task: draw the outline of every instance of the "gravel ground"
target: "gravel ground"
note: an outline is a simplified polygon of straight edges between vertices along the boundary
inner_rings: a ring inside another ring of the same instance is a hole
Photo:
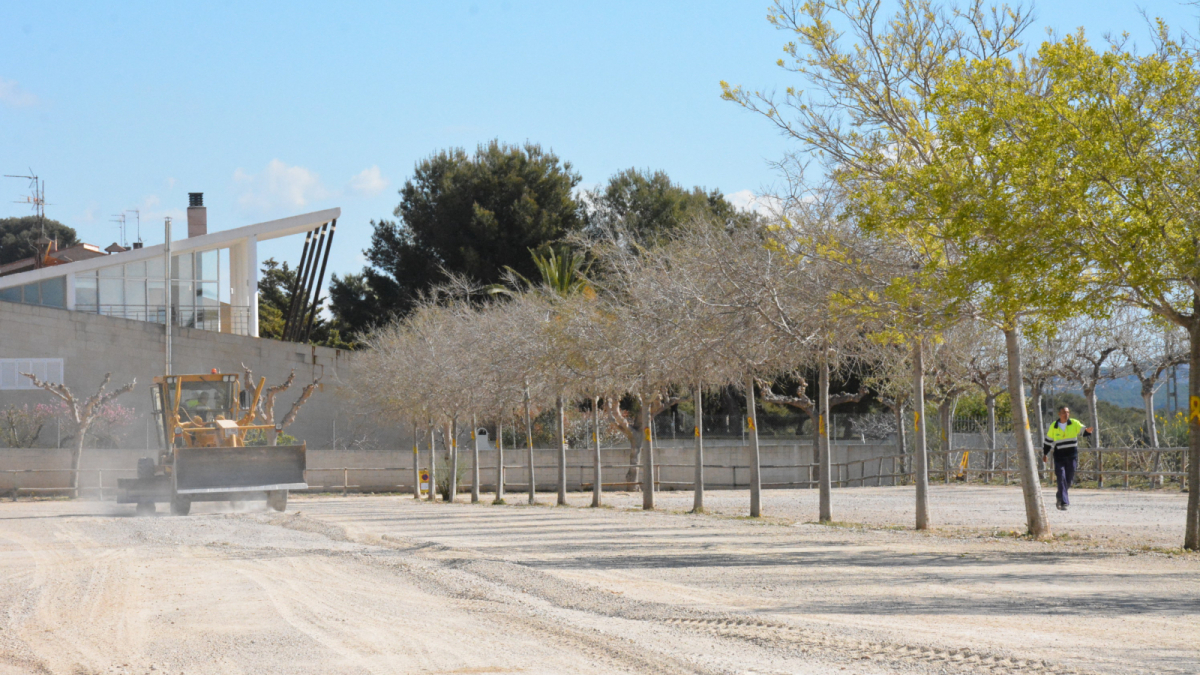
[[[806,524],[816,510],[811,491],[768,492],[762,521],[735,518],[745,509],[745,494],[710,492],[707,505],[719,515],[683,515],[691,494],[661,494],[658,513],[629,509],[641,496],[612,493],[606,509],[418,503],[402,496],[294,497],[289,513],[230,513],[198,504],[190,517],[132,518],[132,508],[96,502],[40,501],[0,505],[0,673],[92,673],[947,673],[1052,672],[1177,673],[1198,672],[1200,557],[1128,548],[1140,530],[1173,545],[1183,509],[1180,495],[1082,492],[1070,521],[1053,511],[1056,531],[1073,533],[1070,539],[1042,542],[992,535],[990,528],[1018,529],[1024,518],[1010,510],[1013,490],[956,486],[934,489],[934,516],[947,526],[933,535],[885,527],[911,518],[911,491],[899,487],[835,491],[837,519],[872,524],[869,528]]]
[[[1054,509],[1055,490],[1042,489],[1053,535],[1092,546],[1127,548],[1150,547],[1168,549],[1179,548],[1183,542],[1187,495],[1176,491],[1071,490],[1071,507],[1063,513]],[[1024,533],[1027,528],[1023,501],[1019,486],[933,485],[930,490],[930,513],[933,526],[942,533],[967,534]],[[914,487],[902,487],[837,489],[832,492],[833,517],[836,522],[862,524],[879,527],[913,527],[915,522]],[[763,515],[795,522],[815,522],[818,517],[818,495],[816,490],[766,490],[763,494]],[[749,492],[743,491],[710,491],[705,494],[705,507],[708,512],[728,516],[746,516],[749,512]],[[658,492],[655,506],[668,511],[690,511],[694,502],[692,492]],[[606,503],[623,508],[641,506],[641,493],[605,494]],[[590,505],[590,494],[570,494],[570,503],[582,506]],[[553,495],[538,498],[553,503]]]

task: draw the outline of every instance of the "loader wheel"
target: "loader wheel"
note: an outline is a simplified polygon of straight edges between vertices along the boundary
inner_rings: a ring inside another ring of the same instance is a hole
[[[274,491],[269,491],[267,499],[269,507],[278,512],[284,512],[287,507],[287,500],[288,492],[285,490],[278,490]]]
[[[175,496],[171,502],[171,511],[172,515],[181,516],[186,516],[189,514],[191,505],[191,500],[186,497]]]
[[[156,506],[154,502],[138,502],[136,506],[136,515],[140,517],[153,516],[156,512]]]

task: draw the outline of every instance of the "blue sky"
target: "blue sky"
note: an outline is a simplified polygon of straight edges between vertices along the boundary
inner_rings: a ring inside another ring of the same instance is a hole
[[[768,25],[764,0],[712,2],[552,2],[449,0],[433,3],[227,2],[7,3],[0,29],[0,173],[24,173],[31,168],[46,180],[49,216],[75,227],[85,241],[106,245],[119,238],[111,214],[140,208],[145,243],[161,243],[164,215],[182,220],[189,190],[205,192],[211,231],[333,206],[344,209],[330,269],[341,273],[359,270],[372,219],[391,216],[401,186],[417,161],[444,147],[477,145],[495,137],[510,143],[539,142],[572,163],[591,186],[630,166],[666,170],[677,182],[735,193],[761,190],[778,181],[769,164],[790,148],[764,120],[719,99],[720,79],[756,88],[783,87],[797,82],[774,65],[787,36]],[[1097,40],[1104,32],[1128,30],[1145,42],[1144,22],[1135,3],[1062,0],[1037,4],[1038,26],[1065,32],[1082,25]],[[1196,8],[1161,0],[1140,5],[1182,27],[1196,28]],[[24,181],[4,178],[0,183],[0,216],[25,215],[29,208],[12,202],[27,192]],[[264,245],[260,257],[299,258],[301,238]]]

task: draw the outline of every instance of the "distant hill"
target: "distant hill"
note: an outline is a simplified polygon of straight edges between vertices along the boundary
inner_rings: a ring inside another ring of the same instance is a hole
[[[1140,384],[1136,377],[1131,376],[1126,378],[1104,383],[1097,390],[1097,399],[1106,401],[1122,407],[1131,407],[1142,408]],[[1177,379],[1180,388],[1179,405],[1182,409],[1187,409],[1188,366],[1178,368]],[[1163,384],[1156,393],[1154,404],[1157,411],[1168,407],[1167,392],[1167,385]],[[1076,388],[1061,390],[1076,393],[1082,393]]]

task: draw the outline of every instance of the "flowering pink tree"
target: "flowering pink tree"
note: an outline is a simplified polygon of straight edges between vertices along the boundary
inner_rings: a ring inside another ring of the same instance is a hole
[[[40,404],[33,406],[27,404],[20,407],[12,406],[0,414],[0,446],[16,448],[26,448],[34,446],[45,424],[56,415],[53,407],[46,404]]]
[[[55,395],[65,403],[71,419],[76,425],[75,445],[71,456],[71,487],[78,495],[78,475],[85,438],[89,430],[104,414],[104,410],[114,399],[134,389],[136,379],[116,390],[105,393],[105,389],[111,378],[111,373],[106,373],[97,393],[81,401],[63,384],[43,382],[31,373],[20,373],[30,379],[34,385]]]
[[[95,418],[88,430],[86,441],[94,447],[118,447],[117,435],[120,430],[132,424],[136,418],[135,410],[114,402],[110,402],[101,406],[97,409]],[[61,400],[47,407],[52,411],[53,416],[73,422],[74,414],[71,406]],[[74,435],[69,435],[63,441],[74,440]]]

